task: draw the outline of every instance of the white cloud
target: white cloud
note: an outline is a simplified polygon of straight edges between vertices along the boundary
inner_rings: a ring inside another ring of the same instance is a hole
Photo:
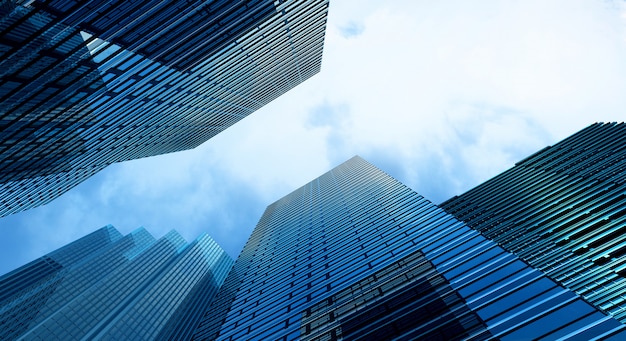
[[[30,226],[32,242],[52,248],[110,222],[126,232],[143,225],[157,237],[174,227],[190,240],[205,230],[235,256],[267,205],[355,154],[365,157],[437,203],[512,166],[514,162],[597,121],[622,121],[626,120],[626,8],[622,1],[555,0],[501,1],[395,1],[331,0],[322,72],[194,150],[118,164],[74,189],[53,204],[19,214],[19,225]]]
[[[363,20],[366,30],[356,38],[346,39],[331,24],[327,36],[326,63],[321,83],[331,85],[326,97],[350,105],[353,124],[346,134],[354,150],[385,147],[394,151],[408,168],[408,174],[429,173],[428,164],[419,164],[429,153],[440,159],[463,158],[466,169],[457,170],[460,189],[512,166],[513,161],[533,152],[539,145],[555,142],[596,121],[624,121],[626,99],[621,94],[626,90],[625,45],[620,38],[624,33],[624,21],[614,7],[601,2],[579,1],[530,1],[520,2],[484,1],[479,4],[461,1],[411,2],[391,3],[387,8],[375,8],[362,18],[352,19],[347,11],[339,22]],[[466,133],[475,135],[476,142],[469,145],[454,136],[459,124],[467,126],[478,125],[480,129],[466,129]],[[473,108],[461,124],[453,112],[469,106]]]

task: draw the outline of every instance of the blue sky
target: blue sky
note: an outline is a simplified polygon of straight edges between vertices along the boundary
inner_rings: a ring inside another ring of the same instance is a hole
[[[50,204],[0,219],[0,273],[6,272],[109,223],[125,234],[142,225],[157,238],[174,228],[190,241],[205,231],[236,258],[266,206],[357,153],[437,204],[474,186],[512,166],[517,161],[547,145],[553,144],[596,121],[626,121],[626,1],[593,0],[461,1],[397,1],[331,0],[322,72],[194,150],[170,154],[113,165],[78,186]]]

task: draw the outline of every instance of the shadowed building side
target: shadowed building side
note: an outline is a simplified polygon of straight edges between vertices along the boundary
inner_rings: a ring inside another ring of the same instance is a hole
[[[297,0],[276,2],[267,0],[227,1],[93,1],[5,1],[0,11],[0,216],[5,215],[47,203],[74,186],[112,163],[194,148],[309,78],[320,71],[328,6],[328,0]]]

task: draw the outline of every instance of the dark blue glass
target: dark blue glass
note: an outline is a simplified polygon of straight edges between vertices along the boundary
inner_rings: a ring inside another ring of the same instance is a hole
[[[596,123],[554,145],[547,147],[519,162],[512,168],[462,195],[452,198],[440,205],[448,212],[483,234],[563,285],[573,290],[595,306],[608,312],[623,323],[626,322],[626,301],[623,296],[626,286],[626,195],[626,125],[622,123]]]
[[[224,285],[205,314],[194,335],[194,339],[236,340],[241,338],[254,339],[312,340],[317,339],[449,339],[462,338],[485,339],[513,338],[519,335],[542,336],[605,325],[597,330],[598,336],[611,327],[611,335],[625,335],[620,323],[597,310],[496,244],[360,158],[354,157],[269,206],[251,236]],[[555,317],[552,325],[542,316]]]

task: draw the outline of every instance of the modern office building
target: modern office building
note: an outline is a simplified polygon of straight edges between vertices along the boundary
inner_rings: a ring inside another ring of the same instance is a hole
[[[609,313],[621,322],[626,324],[626,124],[607,124],[597,123],[552,146],[547,147],[519,162],[512,168],[462,195],[452,198],[441,204],[442,208],[505,249],[515,254],[562,285],[574,291],[591,303]]]
[[[328,0],[152,1],[7,0],[0,3],[0,216],[45,204],[111,163],[194,148],[320,71],[328,4]]]
[[[206,311],[194,335],[194,339],[242,340],[317,340],[456,339],[549,340],[564,338],[620,340],[626,338],[626,326],[511,253],[359,157],[355,157],[269,206],[256,227],[219,292]]]
[[[0,340],[53,340],[103,339],[110,340],[155,340],[188,339],[206,306],[210,303],[232,266],[233,261],[212,239],[205,235],[188,244],[174,230],[157,241],[143,229],[139,229],[130,234],[123,236],[111,226],[107,226],[49,254],[0,277]]]
[[[124,237],[110,225],[24,266],[0,278],[0,339],[178,339],[213,340],[266,339],[299,340],[440,339],[510,340],[543,339],[584,339],[621,340],[626,338],[626,324],[619,321],[620,280],[606,273],[623,274],[610,259],[587,269],[569,263],[585,263],[562,251],[564,243],[544,241],[547,230],[534,237],[529,231],[508,239],[497,238],[513,232],[511,228],[499,232],[477,231],[359,157],[354,157],[268,207],[235,263],[206,235],[187,245],[175,231],[156,241],[142,228]],[[490,193],[482,194],[497,203],[510,200],[503,208],[520,213],[522,222],[542,216],[556,234],[570,228],[567,222],[592,221],[598,211],[611,220],[597,227],[570,229],[568,236],[588,229],[597,236],[610,236],[610,240],[586,237],[588,248],[598,249],[597,240],[610,244],[602,250],[619,250],[619,208],[621,180],[619,163],[624,125],[597,124],[524,160],[515,167],[517,178],[506,177],[489,188],[506,188],[508,182],[521,184],[504,196]],[[547,269],[526,254],[532,251],[561,259],[561,263]],[[545,178],[556,165],[581,177],[566,185],[567,175]],[[516,249],[504,241],[532,239],[534,245]],[[570,215],[580,206],[586,207],[585,219]],[[594,290],[595,296],[572,285],[577,281]],[[569,269],[571,282],[564,281],[556,271]],[[543,205],[540,198],[559,198],[557,203]],[[575,198],[561,198],[562,193],[579,193]],[[592,188],[601,179],[609,180],[600,188]],[[474,207],[475,214],[486,214],[480,205]],[[540,196],[525,200],[524,191]],[[601,297],[611,304],[600,304],[595,298]],[[520,180],[528,171],[534,175]],[[579,271],[588,276],[578,280]],[[569,152],[571,157],[554,157]],[[601,229],[607,224],[618,228]]]

